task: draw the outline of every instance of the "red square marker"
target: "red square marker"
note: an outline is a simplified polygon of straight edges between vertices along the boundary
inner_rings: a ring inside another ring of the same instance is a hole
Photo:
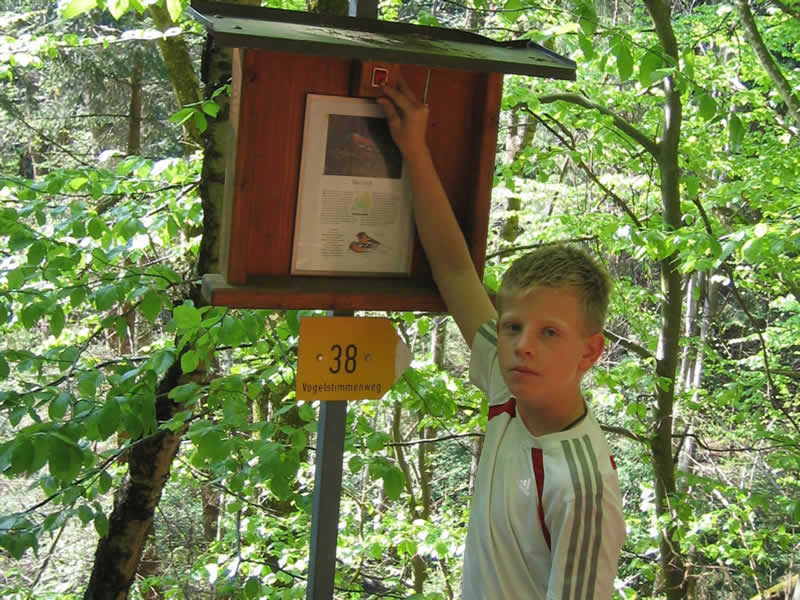
[[[384,83],[388,82],[388,69],[377,67],[373,70],[371,87],[379,87]]]

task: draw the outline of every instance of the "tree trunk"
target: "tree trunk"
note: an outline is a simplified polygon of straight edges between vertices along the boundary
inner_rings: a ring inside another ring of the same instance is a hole
[[[782,73],[772,57],[761,36],[747,0],[734,0],[735,5],[743,28],[745,38],[750,45],[762,67],[774,84],[776,89],[785,103],[789,113],[797,126],[800,126],[800,99],[794,95],[791,86]]]
[[[677,526],[672,524],[678,515],[672,506],[676,489],[675,466],[673,459],[672,431],[681,326],[682,292],[677,252],[660,262],[661,286],[663,298],[661,310],[661,323],[656,364],[656,374],[660,383],[656,385],[656,403],[654,433],[650,441],[655,481],[655,507],[658,518],[670,523],[659,532],[660,561],[665,593],[669,600],[677,600],[686,598],[687,583],[685,561],[675,536]],[[657,160],[659,164],[663,222],[666,228],[672,232],[681,227],[681,214],[679,184],[680,172],[678,161],[682,115],[681,99],[672,77],[666,77],[663,81],[665,99],[662,141],[658,145]],[[644,0],[664,52],[678,64],[679,53],[671,22],[671,7],[662,0]]]
[[[164,64],[167,70],[175,92],[178,108],[182,108],[191,104],[198,103],[201,99],[200,83],[192,67],[192,61],[188,46],[183,36],[159,37],[157,41]],[[164,4],[150,4],[148,8],[156,28],[162,32],[176,25],[172,20]],[[202,138],[201,133],[193,119],[189,119],[183,123],[188,139],[191,143],[187,148],[187,153],[202,146]]]
[[[137,571],[142,552],[153,522],[154,513],[169,475],[170,466],[179,446],[181,432],[174,433],[168,430],[162,430],[133,444],[129,453],[129,471],[115,497],[114,506],[109,519],[109,534],[99,540],[90,580],[84,595],[84,600],[125,600]],[[157,388],[157,414],[159,421],[169,420],[177,408],[167,396],[169,390],[178,385],[181,378],[180,362],[176,361],[167,372]]]

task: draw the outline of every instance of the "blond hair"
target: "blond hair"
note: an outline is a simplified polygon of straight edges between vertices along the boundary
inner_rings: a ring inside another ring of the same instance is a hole
[[[605,322],[611,288],[611,280],[607,271],[586,252],[576,247],[563,244],[556,244],[541,247],[517,259],[503,276],[498,292],[498,309],[502,314],[502,301],[504,296],[526,291],[535,287],[566,288],[575,290],[581,299],[589,333],[601,332]]]

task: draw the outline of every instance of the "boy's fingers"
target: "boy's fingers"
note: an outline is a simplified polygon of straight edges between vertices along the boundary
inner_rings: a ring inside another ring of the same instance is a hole
[[[389,98],[394,105],[394,108],[399,109],[399,111],[404,113],[408,111],[409,105],[408,99],[399,91],[389,85],[383,87],[384,94]]]
[[[389,99],[385,98],[378,98],[377,101],[382,107],[386,115],[387,121],[390,125],[396,120],[401,119],[393,103]]]
[[[413,91],[402,76],[400,76],[397,81],[397,86],[398,90],[406,96],[412,104],[417,104],[417,99]]]

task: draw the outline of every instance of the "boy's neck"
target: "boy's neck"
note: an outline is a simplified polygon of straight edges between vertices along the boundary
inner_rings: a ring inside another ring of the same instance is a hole
[[[516,405],[516,413],[531,434],[538,437],[563,431],[577,423],[588,412],[582,396],[579,391],[571,401],[550,406],[545,410],[538,410],[518,401]]]

